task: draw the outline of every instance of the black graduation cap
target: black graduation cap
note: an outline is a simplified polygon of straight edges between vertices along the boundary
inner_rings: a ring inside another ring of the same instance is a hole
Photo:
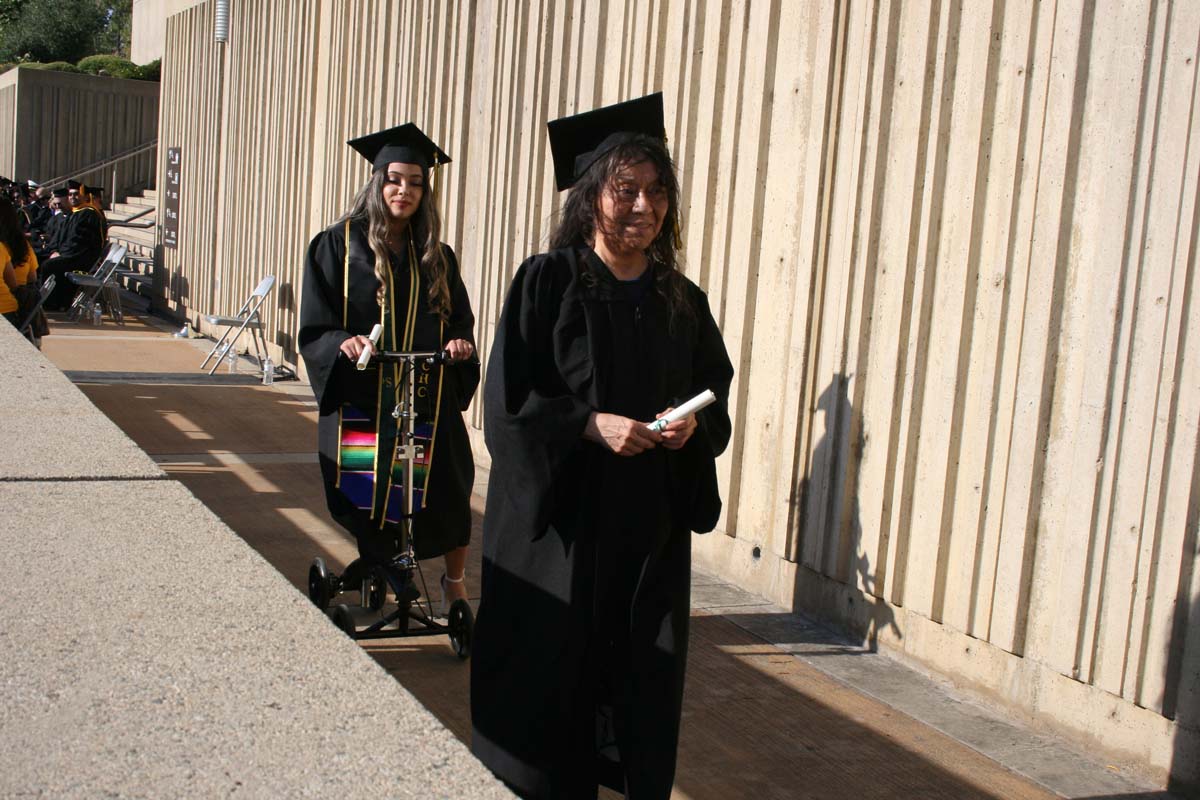
[[[554,163],[556,183],[559,192],[570,188],[590,166],[613,149],[640,134],[656,138],[665,138],[663,99],[661,91],[643,97],[547,122],[547,126]]]
[[[79,181],[72,179],[67,181],[68,190],[69,189],[79,190],[82,185]]]
[[[413,123],[405,124],[350,140],[346,143],[372,163],[373,169],[377,170],[386,168],[388,164],[395,162],[418,164],[426,170],[435,165],[450,163],[451,159]]]
[[[57,188],[52,191],[53,197],[64,198],[68,197],[68,188]]]

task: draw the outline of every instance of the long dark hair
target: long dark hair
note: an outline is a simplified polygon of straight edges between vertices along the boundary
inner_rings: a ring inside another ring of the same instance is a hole
[[[672,327],[678,319],[692,321],[694,312],[687,300],[686,280],[680,272],[676,236],[679,226],[679,188],[675,167],[664,140],[637,134],[607,153],[590,166],[571,188],[549,240],[550,248],[590,246],[596,235],[599,202],[602,192],[611,190],[613,177],[621,168],[648,161],[655,167],[668,198],[668,208],[660,231],[645,253],[653,273],[656,291],[665,299]]]
[[[428,297],[432,310],[447,319],[452,311],[448,278],[449,267],[440,244],[441,222],[433,186],[427,170],[423,170],[424,184],[421,201],[409,222],[410,235],[420,254],[418,267],[429,283]],[[382,192],[386,178],[386,170],[376,170],[354,198],[350,208],[342,218],[366,223],[368,242],[375,257],[375,274],[380,283],[377,289],[377,298],[381,305],[386,299],[386,271],[390,264],[389,249],[386,242],[390,215],[385,205]]]
[[[28,256],[30,247],[22,226],[18,217],[16,208],[8,198],[0,196],[0,240],[8,249],[14,266],[24,261]]]

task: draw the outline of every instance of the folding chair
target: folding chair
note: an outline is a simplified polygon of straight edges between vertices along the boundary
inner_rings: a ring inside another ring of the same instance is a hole
[[[91,274],[83,275],[68,273],[66,277],[79,288],[68,311],[68,320],[77,322],[79,317],[99,301],[106,305],[113,320],[123,324],[123,311],[121,306],[120,291],[116,279],[116,271],[124,259],[127,249],[124,245],[111,246],[105,257]]]
[[[56,279],[54,275],[49,275],[39,289],[38,293],[38,297],[34,306],[26,315],[18,328],[18,332],[31,340],[38,338],[33,335],[32,328],[35,319],[46,300],[52,292],[56,283]]]
[[[216,360],[208,371],[211,376],[219,366],[222,360],[234,347],[242,332],[249,328],[260,368],[263,366],[266,344],[260,310],[276,279],[274,275],[269,275],[263,278],[235,315],[231,316],[206,315],[202,318],[211,326],[225,326],[224,332],[201,364],[201,370],[216,356]]]

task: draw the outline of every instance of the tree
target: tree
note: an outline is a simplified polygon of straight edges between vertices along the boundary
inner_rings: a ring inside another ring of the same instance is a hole
[[[20,14],[21,8],[24,4],[26,0],[0,0],[0,26],[6,28],[17,20]]]
[[[110,3],[101,3],[94,0],[0,0],[0,14],[15,12],[15,20],[5,23],[0,34],[0,61],[67,61],[73,63],[96,52],[99,37],[103,32],[110,17],[109,9]]]
[[[106,23],[104,29],[97,38],[97,53],[117,55],[128,58],[130,53],[132,25],[132,0],[111,0],[102,4],[107,15]]]

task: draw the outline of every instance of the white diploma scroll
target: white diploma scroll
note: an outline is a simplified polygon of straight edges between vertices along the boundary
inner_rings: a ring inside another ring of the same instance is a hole
[[[708,406],[716,400],[715,394],[710,390],[705,390],[662,417],[648,424],[649,429],[658,432],[664,430],[668,424],[686,417]]]
[[[382,334],[383,330],[382,324],[376,322],[369,336],[370,345],[364,348],[357,362],[357,370],[365,370],[374,352],[374,348]]]

